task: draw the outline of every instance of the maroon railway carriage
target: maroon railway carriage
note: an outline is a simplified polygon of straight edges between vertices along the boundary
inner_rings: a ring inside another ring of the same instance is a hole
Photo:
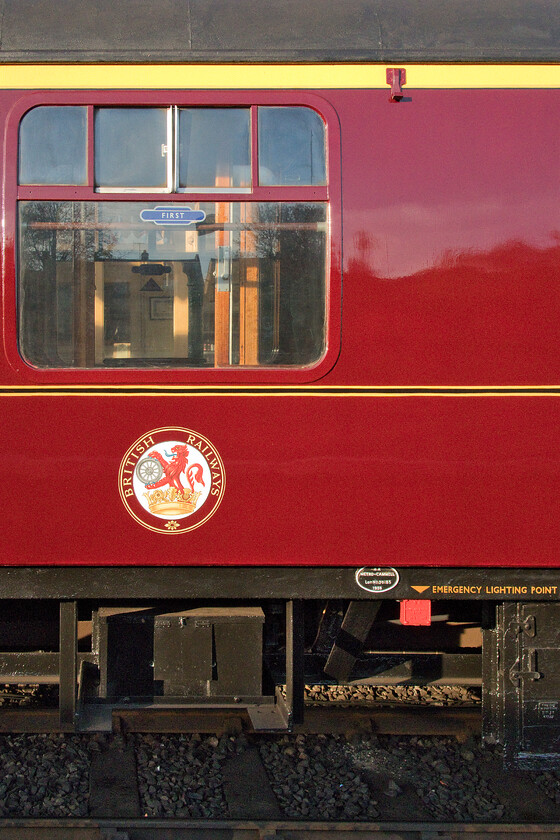
[[[7,2],[2,31],[0,102],[3,124],[3,340],[0,357],[4,466],[0,583],[0,680],[60,683],[58,726],[65,730],[110,725],[111,711],[124,704],[139,709],[198,704],[247,707],[256,729],[283,727],[300,718],[311,653],[333,679],[346,680],[375,620],[398,617],[404,626],[429,625],[432,601],[453,617],[468,615],[484,625],[485,734],[506,741],[506,758],[529,764],[560,753],[560,654],[557,641],[560,549],[560,279],[558,6],[553,3],[277,3],[273,11],[255,2],[95,4],[49,3]],[[262,679],[263,647],[267,666],[285,651],[286,700]],[[92,621],[92,643],[86,651],[78,644],[77,621]],[[27,637],[39,626],[48,634],[53,614],[60,642]]]

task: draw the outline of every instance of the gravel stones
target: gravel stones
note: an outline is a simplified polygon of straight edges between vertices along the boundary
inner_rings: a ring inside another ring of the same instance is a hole
[[[553,769],[548,771],[538,772],[533,774],[533,780],[538,787],[555,803],[560,804],[560,770]]]
[[[227,803],[224,798],[222,768],[229,756],[246,748],[245,736],[232,737],[222,736],[181,735],[136,735],[135,740],[139,790],[142,814],[149,817],[175,817],[187,819],[226,819],[228,815]]]
[[[442,822],[507,822],[532,812],[545,814],[538,806],[550,802],[551,814],[560,802],[560,770],[524,774],[518,771],[516,794],[510,773],[500,771],[500,746],[482,746],[479,737],[462,743],[451,737],[377,736],[367,733],[350,736],[301,734],[214,736],[180,734],[158,735],[0,735],[0,818],[45,817],[86,817],[95,811],[95,764],[103,763],[108,750],[134,752],[141,815],[145,817],[191,819],[232,819],[239,810],[243,795],[235,776],[253,774],[252,754],[258,760],[261,774],[259,794],[267,775],[283,819],[355,822],[430,819]],[[383,702],[425,703],[429,694],[435,703],[476,703],[476,691],[455,687],[431,687],[309,686],[308,701],[322,703],[327,697],[340,703]],[[245,800],[257,799],[256,794],[245,794]],[[90,776],[92,780],[91,800],[88,796]]]
[[[69,736],[58,734],[43,735],[0,735],[0,817],[85,817],[88,811],[89,767],[88,738],[84,736]]]
[[[317,703],[333,702],[358,704],[391,703],[444,706],[453,705],[481,705],[481,693],[479,688],[455,686],[374,686],[361,684],[357,685],[331,685],[317,684],[307,686],[305,696],[306,702]]]
[[[345,753],[345,739],[339,736],[320,736],[287,735],[258,738],[260,759],[266,770],[270,783],[285,817],[324,820],[372,820],[379,814],[359,770],[353,765],[352,758]],[[187,735],[137,736],[135,738],[139,788],[143,815],[151,817],[177,817],[195,819],[227,819],[230,815],[223,789],[224,765],[231,757],[246,750],[248,745],[244,736],[218,738]]]
[[[5,708],[20,708],[56,705],[56,697],[58,686],[44,686],[24,684],[12,684],[8,685],[0,686],[0,707]]]
[[[455,738],[437,737],[355,735],[262,735],[258,736],[134,735],[126,737],[105,735],[20,735],[0,736],[0,818],[37,817],[88,817],[88,785],[92,763],[101,760],[111,748],[118,751],[121,737],[123,750],[135,752],[141,816],[149,817],[193,819],[231,819],[235,811],[230,787],[235,785],[235,767],[246,767],[246,775],[252,774],[251,753],[264,768],[284,819],[357,822],[401,819],[403,813],[411,820],[422,818],[445,822],[508,822],[519,812],[519,794],[510,794],[507,772],[502,774],[506,782],[498,788],[491,782],[500,766],[500,747],[483,747],[478,737],[461,744]],[[534,792],[560,802],[560,769],[537,774],[516,774],[528,804],[538,805]]]
[[[273,789],[287,818],[301,818],[323,820],[372,820],[378,816],[378,812],[370,796],[368,788],[361,775],[345,751],[345,741],[339,736],[309,736],[297,735],[264,740],[260,747],[261,758],[268,772]]]
[[[505,807],[478,772],[477,761],[482,759],[482,748],[478,740],[473,739],[466,745],[461,745],[455,738],[400,736],[381,736],[373,739],[365,738],[347,745],[345,749],[358,767],[377,769],[381,768],[390,773],[395,783],[413,783],[418,795],[433,819],[452,822],[491,821],[501,820],[505,814]]]

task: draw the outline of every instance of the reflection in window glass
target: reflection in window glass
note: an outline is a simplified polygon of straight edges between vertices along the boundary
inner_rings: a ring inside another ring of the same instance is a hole
[[[27,362],[40,367],[150,367],[307,366],[319,361],[325,350],[326,205],[319,203],[266,203],[198,202],[188,209],[200,212],[196,223],[157,224],[148,220],[158,204],[119,202],[27,202],[20,202],[19,271],[20,349]],[[173,213],[188,208],[173,205]]]
[[[250,122],[248,109],[187,108],[179,110],[179,188],[212,187],[220,186],[235,187],[249,187],[251,183],[250,168]]]
[[[130,188],[163,189],[168,186],[167,162],[168,138],[168,109],[150,108],[100,108],[95,111],[94,131],[95,137],[95,185],[101,188]]]
[[[260,107],[258,111],[259,139],[259,184],[264,185],[321,185],[326,183],[324,124],[317,113],[308,108],[296,107]]]
[[[86,182],[87,167],[86,162],[86,108],[69,106],[40,106],[27,113],[21,121],[19,139],[19,183],[24,184],[38,184],[61,185],[82,184]]]

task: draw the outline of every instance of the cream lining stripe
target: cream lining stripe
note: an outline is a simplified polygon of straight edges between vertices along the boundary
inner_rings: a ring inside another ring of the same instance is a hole
[[[5,89],[195,89],[200,90],[223,89],[331,89],[335,88],[366,89],[388,89],[385,74],[386,67],[404,67],[407,71],[406,89],[477,88],[560,88],[560,65],[543,64],[529,65],[478,65],[470,64],[436,65],[404,64],[397,61],[389,64],[195,64],[151,65],[145,64],[89,65],[65,64],[1,65],[0,70],[0,88]]]
[[[217,384],[202,383],[176,384],[131,382],[127,383],[58,383],[39,384],[38,383],[21,385],[5,383],[0,383],[0,390],[20,391],[33,390],[72,390],[91,391],[100,390],[177,391],[181,392],[190,391],[229,391],[233,392],[262,391],[334,391],[341,392],[350,391],[354,392],[415,393],[437,392],[445,393],[472,392],[476,395],[481,392],[512,393],[560,392],[560,383],[544,385],[505,385],[489,384],[467,385],[424,385],[420,384],[380,385],[333,385],[313,383],[287,384],[215,383]]]
[[[230,386],[107,386],[60,385],[44,386],[0,386],[0,398],[20,397],[128,397],[132,398],[165,397],[194,397],[281,398],[285,397],[312,398],[338,398],[373,399],[386,398],[394,399],[413,398],[477,399],[491,397],[509,398],[560,397],[560,387],[550,386],[518,388],[512,387],[475,386],[440,388],[436,386],[423,388],[359,387],[355,388],[340,386],[323,387],[317,386],[250,386],[237,388]]]

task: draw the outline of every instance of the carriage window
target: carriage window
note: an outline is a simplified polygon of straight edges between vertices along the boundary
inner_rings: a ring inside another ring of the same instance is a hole
[[[307,366],[319,361],[325,349],[326,268],[326,204],[315,202],[193,202],[189,205],[114,201],[110,202],[22,201],[19,205],[19,254],[20,348],[26,361],[38,367],[148,367]]]
[[[170,180],[171,142],[171,109],[147,108],[100,108],[95,111],[94,133],[95,143],[95,182],[97,187],[114,190],[132,188],[163,191],[171,188]]]
[[[326,183],[324,143],[324,124],[317,113],[308,108],[292,107],[260,107],[258,116],[259,130],[259,183],[263,185],[321,185]]]
[[[85,184],[87,168],[86,161],[86,108],[77,106],[40,106],[28,112],[21,121],[20,132],[19,183],[24,184],[49,185],[64,185]]]
[[[121,107],[91,106],[39,106],[22,117],[19,136],[18,269],[19,350],[27,362],[41,368],[147,368],[311,367],[326,354],[328,221],[327,191],[308,188],[326,184],[324,121],[310,107],[212,106]]]
[[[238,187],[251,187],[250,159],[250,109],[196,108],[181,108],[179,112],[178,137],[178,155],[179,189]]]

